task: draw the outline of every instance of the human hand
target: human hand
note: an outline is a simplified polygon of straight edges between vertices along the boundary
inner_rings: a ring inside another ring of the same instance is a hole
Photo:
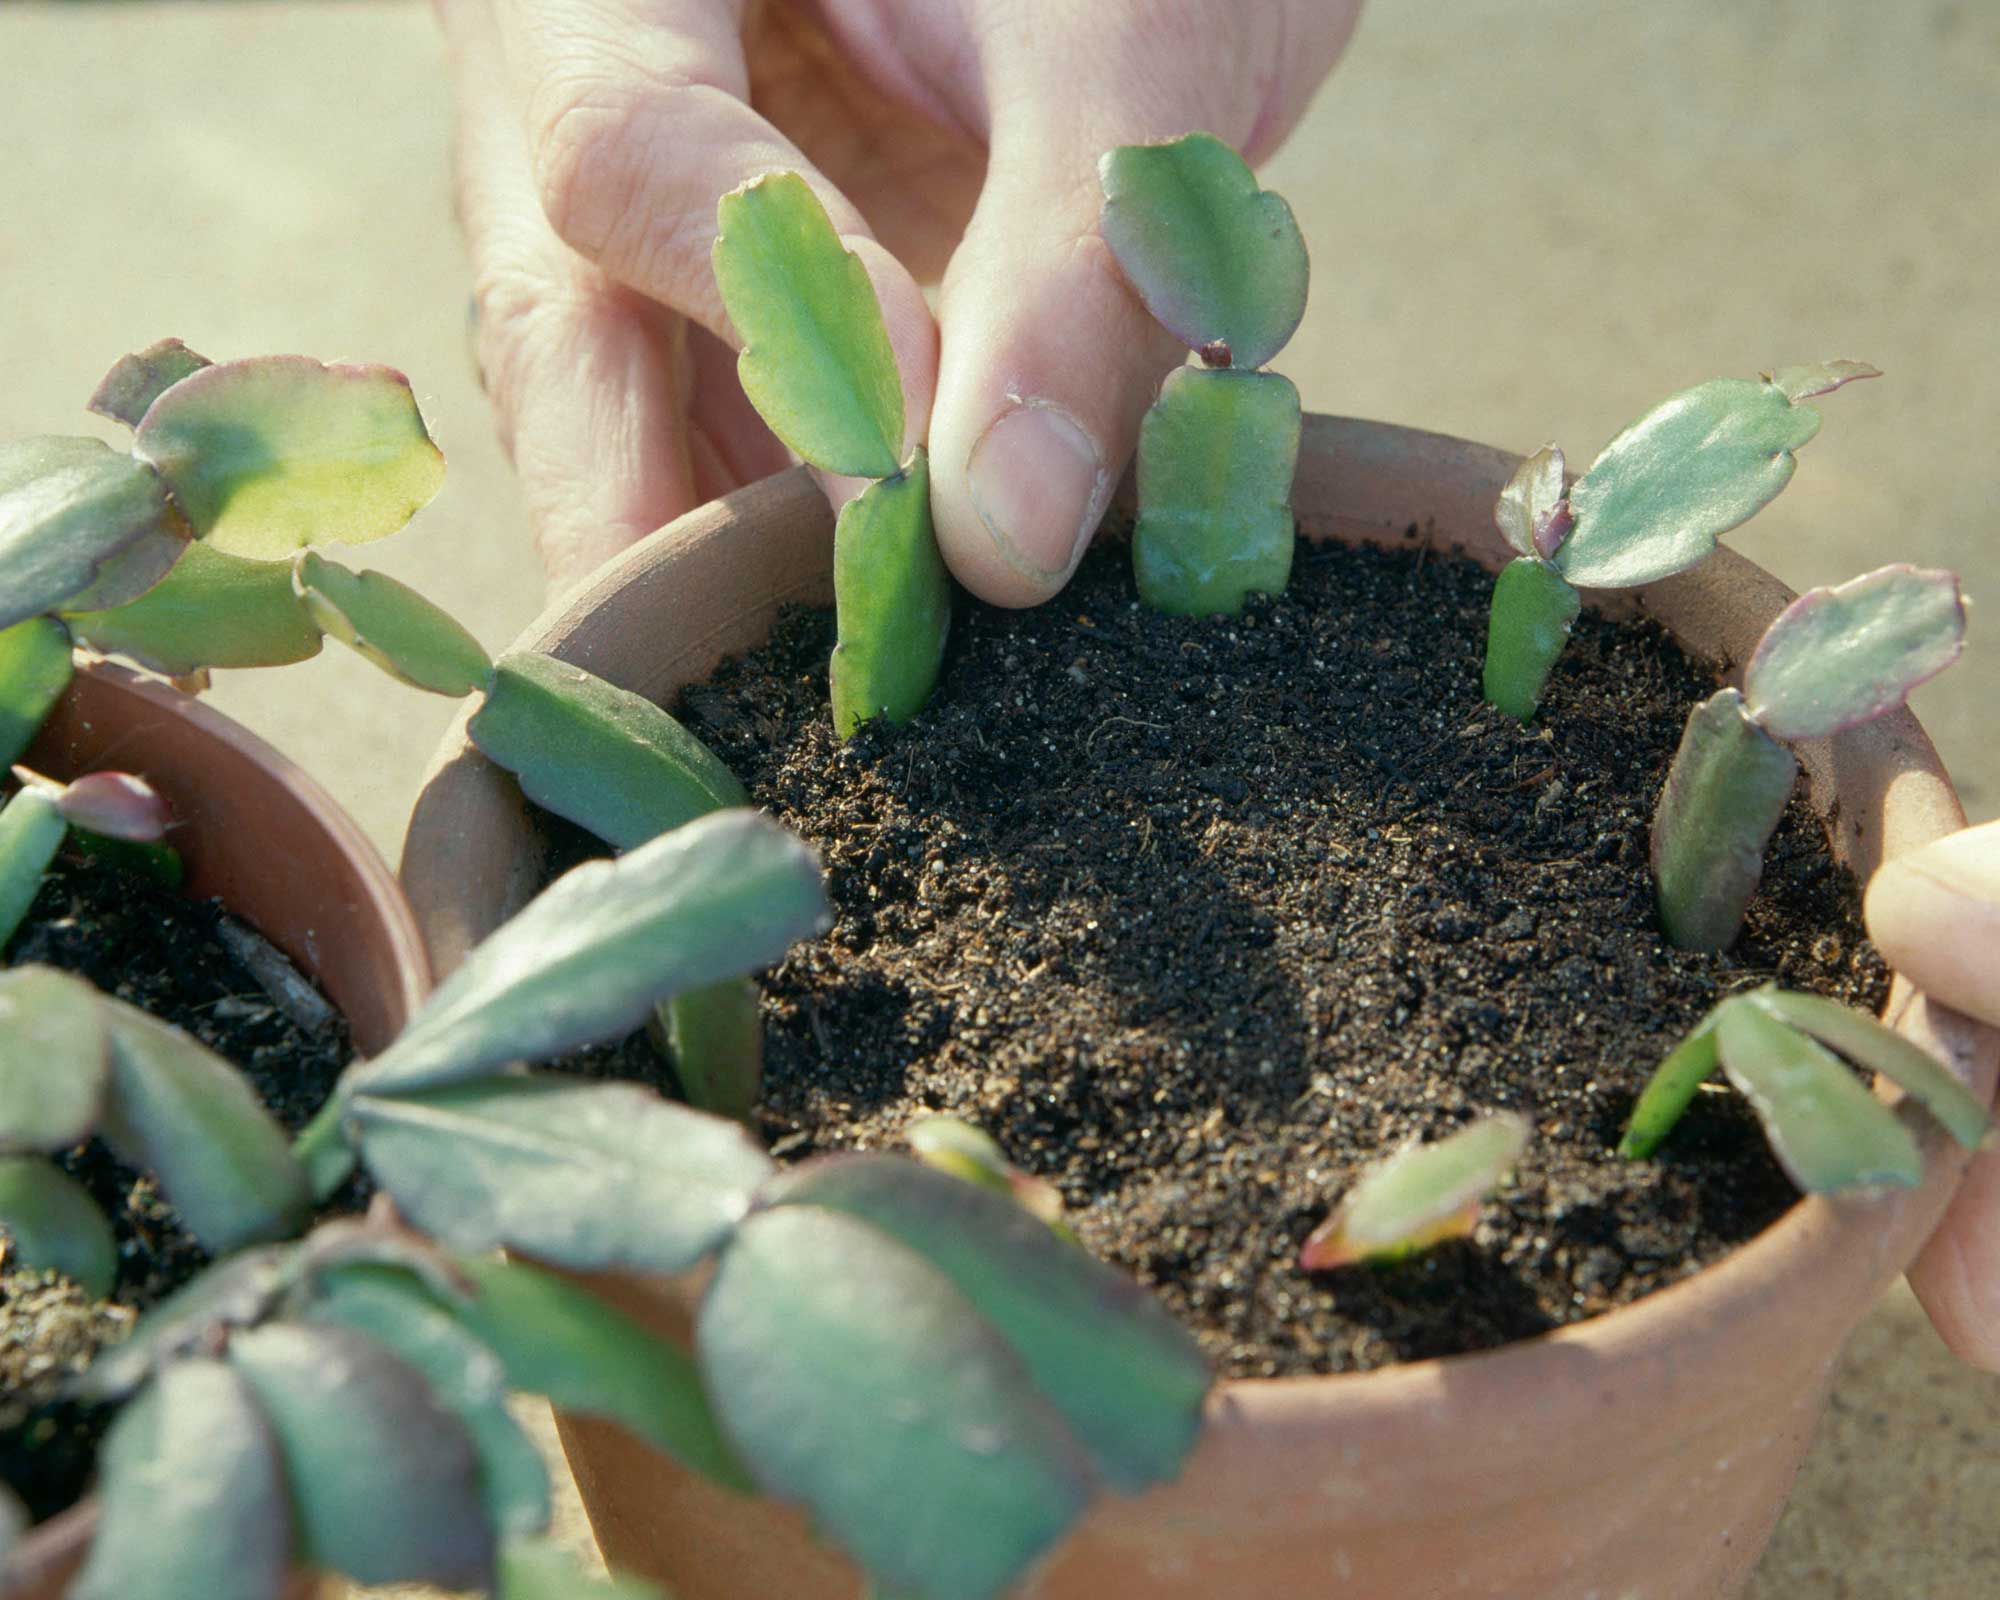
[[[793,169],[805,176],[873,280],[903,378],[911,443],[928,438],[938,539],[948,565],[971,591],[1003,605],[1035,604],[1062,587],[1096,527],[1162,376],[1186,354],[1138,305],[1097,234],[1097,158],[1109,147],[1209,129],[1257,161],[1283,139],[1351,33],[1358,0],[819,0],[439,0],[459,105],[458,196],[474,264],[480,359],[552,584],[560,586],[694,505],[780,467],[788,458],[744,401],[709,258],[719,196],[765,171]],[[822,479],[836,505],[859,487],[852,480]],[[919,285],[943,274],[935,320]]]
[[[1865,912],[1870,935],[1886,960],[1932,999],[1987,1022],[2000,1025],[2000,821],[1962,831],[1884,865],[1868,885]],[[1910,1282],[1945,1342],[1964,1359],[1987,1370],[2000,1370],[2000,1149],[1976,1154],[1945,1218],[1909,1272]]]

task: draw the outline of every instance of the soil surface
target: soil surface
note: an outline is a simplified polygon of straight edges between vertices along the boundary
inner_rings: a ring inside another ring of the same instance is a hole
[[[1057,1183],[1086,1246],[1152,1285],[1230,1375],[1325,1373],[1489,1347],[1607,1310],[1682,1278],[1767,1226],[1796,1199],[1737,1095],[1704,1093],[1655,1160],[1622,1164],[1611,1153],[1636,1092],[1661,1057],[1719,996],[1770,979],[1875,1008],[1887,976],[1861,931],[1857,893],[1801,799],[1784,819],[1742,937],[1720,958],[1673,951],[1658,931],[1646,861],[1647,819],[1689,707],[1715,686],[1656,626],[1582,620],[1533,725],[1518,725],[1481,702],[1478,680],[1492,579],[1466,560],[1433,552],[1413,527],[1402,551],[1300,548],[1290,592],[1231,619],[1166,619],[1136,605],[1124,551],[1099,549],[1060,600],[1028,612],[962,607],[938,695],[912,726],[835,741],[824,700],[830,617],[792,614],[764,650],[688,693],[680,711],[774,813],[821,848],[839,918],[767,976],[766,1137],[781,1156],[893,1144],[914,1114],[947,1110],[988,1128],[1017,1164]],[[1470,1236],[1398,1265],[1301,1274],[1299,1244],[1367,1162],[1499,1107],[1520,1111],[1535,1130],[1527,1157]]]
[[[317,1027],[303,1026],[272,1000],[225,942],[226,913],[102,860],[65,854],[54,866],[6,956],[9,965],[40,963],[62,968],[190,1033],[241,1068],[264,1104],[294,1132],[320,1108],[351,1054],[345,1023],[336,1014]],[[152,1178],[119,1162],[93,1139],[58,1160],[110,1216],[119,1247],[119,1276],[111,1296],[99,1303],[54,1274],[12,1270],[0,1248],[0,1474],[39,1519],[80,1494],[106,1418],[54,1398],[66,1380],[105,1346],[124,1338],[136,1316],[205,1267],[209,1257],[179,1223]]]

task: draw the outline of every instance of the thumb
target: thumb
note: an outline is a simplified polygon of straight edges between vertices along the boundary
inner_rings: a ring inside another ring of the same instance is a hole
[[[1868,884],[1865,911],[1870,934],[1886,961],[1936,1001],[1987,1022],[2000,1024],[2000,821],[1965,830],[1885,864]],[[1910,1282],[1945,1342],[1964,1359],[1989,1370],[2000,1370],[2000,1150],[1976,1154],[1939,1228],[1909,1272]]]
[[[1187,357],[1185,348],[1155,323],[1126,282],[1099,231],[1098,158],[1113,146],[1167,139],[1202,128],[1254,155],[1281,137],[1344,40],[1351,10],[1341,5],[1232,7],[1227,28],[1213,27],[1215,4],[1175,0],[1153,10],[1145,27],[1116,21],[1125,9],[1084,3],[1051,8],[1059,17],[990,34],[982,64],[991,153],[985,190],[941,287],[938,383],[930,432],[934,507],[941,550],[959,581],[986,600],[1015,607],[1044,601],[1066,583],[1095,531],[1164,374]]]

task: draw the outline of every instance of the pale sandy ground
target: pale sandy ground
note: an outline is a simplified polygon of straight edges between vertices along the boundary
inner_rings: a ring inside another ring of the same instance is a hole
[[[1554,437],[1582,458],[1654,398],[1702,377],[1832,354],[1872,358],[1890,377],[1836,397],[1790,492],[1733,543],[1798,586],[1836,580],[1890,558],[1958,566],[1977,597],[1972,659],[1917,700],[1976,817],[2000,812],[2000,758],[1990,735],[2000,599],[2000,268],[2000,4],[1690,0],[1663,7],[1561,0],[1461,0],[1451,7],[1379,4],[1303,130],[1268,172],[1301,213],[1318,270],[1307,326],[1282,362],[1315,408],[1403,421],[1526,449]],[[0,435],[90,427],[79,405],[112,357],[169,332],[218,357],[281,349],[391,362],[409,371],[452,464],[450,484],[416,529],[369,552],[369,562],[421,586],[497,646],[539,607],[522,515],[464,356],[465,263],[449,222],[440,55],[426,8],[403,3],[57,6],[0,1]],[[1868,1321],[1849,1354],[1826,1431],[1751,1593],[1759,1600],[1966,1599],[2000,1593],[2000,1383],[1956,1368],[1899,1292]],[[215,698],[313,769],[393,852],[421,765],[451,706],[390,688],[361,663],[332,650],[306,667],[222,683]]]

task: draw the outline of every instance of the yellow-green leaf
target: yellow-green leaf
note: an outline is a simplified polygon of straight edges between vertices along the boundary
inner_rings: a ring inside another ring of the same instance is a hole
[[[134,434],[133,454],[159,468],[199,537],[219,550],[260,559],[281,559],[314,542],[363,543],[394,533],[435,494],[443,479],[444,461],[426,429],[406,377],[388,367],[323,364],[303,356],[275,356],[218,364],[197,371],[159,395]]]

